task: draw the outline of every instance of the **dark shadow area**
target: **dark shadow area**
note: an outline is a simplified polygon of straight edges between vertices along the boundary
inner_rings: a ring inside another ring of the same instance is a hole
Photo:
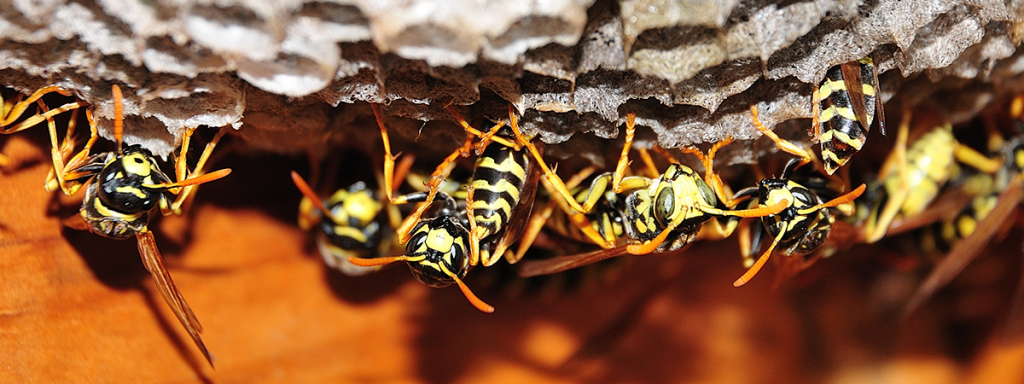
[[[138,290],[142,292],[148,306],[153,313],[164,333],[173,344],[180,355],[192,369],[198,378],[205,383],[212,383],[211,379],[204,374],[202,367],[207,362],[198,360],[190,351],[196,348],[190,340],[179,337],[174,328],[182,326],[173,318],[164,317],[158,307],[168,305],[162,300],[154,299],[154,295],[160,297],[158,293],[152,292],[146,287],[144,281],[152,277],[142,264],[135,239],[121,240],[108,239],[88,232],[65,228],[63,235],[68,242],[79,254],[97,279],[105,285],[116,290]]]
[[[213,380],[204,373],[203,369],[208,363],[204,360],[195,357],[196,355],[190,352],[194,350],[198,352],[198,348],[194,345],[190,339],[178,337],[178,333],[174,331],[174,327],[183,327],[179,323],[170,321],[166,317],[157,315],[156,318],[160,327],[174,345],[176,349],[195,374],[199,381],[205,384],[212,384]],[[160,305],[166,305],[161,298],[159,301],[155,298],[160,298],[159,293],[151,291],[147,289],[143,289],[143,295],[147,304],[156,314],[160,313],[156,308]],[[213,364],[217,364],[215,358]]]
[[[398,287],[413,278],[406,264],[401,262],[389,265],[376,272],[361,276],[348,276],[330,267],[324,266],[324,277],[331,290],[338,298],[350,303],[367,303],[376,301],[395,292]]]

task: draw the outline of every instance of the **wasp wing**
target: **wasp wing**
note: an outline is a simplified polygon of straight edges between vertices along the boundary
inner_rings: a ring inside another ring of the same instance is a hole
[[[951,281],[955,277],[985,248],[989,240],[1002,228],[1002,224],[1015,212],[1015,207],[1024,195],[1024,177],[1016,176],[998,198],[998,202],[990,214],[981,221],[973,233],[956,244],[949,253],[933,270],[908,303],[904,314],[909,315],[928,298]]]
[[[496,253],[503,253],[513,243],[519,240],[523,234],[530,220],[537,193],[537,189],[542,172],[535,160],[527,156],[529,163],[527,171],[527,179],[520,193],[521,199],[517,204],[515,209],[509,219],[509,223],[504,230],[504,234],[500,239],[496,248]],[[513,254],[506,258],[509,263],[513,264],[519,261]],[[542,153],[543,147],[538,147],[538,151]]]
[[[140,254],[144,265],[154,278],[158,289],[165,301],[188,332],[209,363],[213,365],[211,356],[201,338],[202,327],[195,315],[177,288],[165,266],[161,255],[158,249],[152,232],[146,231],[136,235]]]
[[[543,260],[531,260],[522,262],[519,272],[520,277],[530,277],[557,273],[595,263],[607,259],[623,255],[627,253],[627,246],[623,245],[618,247],[608,249],[604,249],[572,255],[555,257]]]
[[[858,121],[863,127],[866,133],[870,128],[866,108],[865,97],[863,93],[863,79],[861,75],[860,63],[856,61],[852,61],[841,65],[841,70],[844,81],[845,87],[849,96],[852,108]]]

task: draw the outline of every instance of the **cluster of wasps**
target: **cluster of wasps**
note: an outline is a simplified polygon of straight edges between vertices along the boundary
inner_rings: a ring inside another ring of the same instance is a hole
[[[635,114],[625,114],[624,145],[613,171],[597,174],[595,167],[586,167],[564,179],[545,161],[542,145],[520,131],[517,112],[510,105],[507,118],[484,130],[470,125],[451,105],[446,107],[466,133],[466,140],[425,177],[410,172],[412,158],[393,155],[387,128],[377,106],[372,105],[383,143],[383,170],[377,173],[377,190],[360,181],[322,200],[296,172],[291,177],[305,196],[299,210],[303,228],[318,226],[317,244],[327,263],[350,275],[363,274],[387,264],[405,262],[418,280],[432,287],[458,286],[471,304],[485,313],[495,309],[476,296],[464,281],[473,268],[491,266],[502,260],[517,265],[520,278],[558,273],[619,256],[672,252],[701,239],[721,239],[737,232],[746,272],[733,283],[738,287],[750,282],[774,253],[781,253],[780,274],[791,274],[806,268],[819,258],[858,243],[873,243],[892,234],[971,218],[981,230],[957,235],[969,239],[957,247],[976,249],[991,238],[991,228],[1000,227],[1006,217],[988,216],[972,202],[958,218],[940,217],[927,208],[953,172],[942,167],[943,162],[966,161],[983,176],[994,179],[986,190],[976,192],[978,199],[989,198],[1009,207],[1021,199],[1013,197],[1021,187],[1011,149],[1016,140],[1000,144],[1003,158],[984,155],[963,145],[943,144],[953,138],[950,124],[932,124],[935,128],[914,129],[917,139],[909,142],[910,112],[904,112],[896,147],[880,172],[849,191],[850,180],[833,175],[864,146],[870,127],[876,122],[884,135],[885,125],[877,75],[871,57],[831,67],[813,93],[813,137],[821,143],[820,159],[809,149],[783,139],[759,122],[757,106],[751,106],[752,124],[786,153],[792,155],[778,177],[759,176],[756,185],[735,191],[714,171],[714,155],[733,139],[716,142],[706,154],[693,146],[680,151],[697,157],[705,170],[703,175],[678,161],[670,151],[653,147],[669,164],[660,169],[647,148],[633,148]],[[592,247],[590,251],[544,258],[525,257],[540,234]],[[458,180],[449,178],[457,158],[477,156],[471,177]],[[629,155],[636,150],[645,166],[636,172],[630,166]],[[964,260],[973,256],[953,250],[947,260]],[[929,198],[919,191],[931,188],[935,193]],[[1019,106],[1010,113],[1017,120],[1021,114]],[[946,244],[956,241],[948,235],[941,240]],[[412,192],[402,194],[395,192],[404,186]],[[945,282],[956,273],[943,272]],[[835,227],[843,229],[832,236]]]
[[[647,148],[635,148],[646,166],[638,173],[629,168],[635,129],[635,114],[625,116],[625,144],[613,171],[598,174],[589,166],[564,180],[545,162],[542,145],[521,132],[516,111],[510,105],[507,117],[488,129],[474,128],[450,106],[446,107],[466,133],[465,142],[438,165],[432,174],[409,183],[412,193],[395,193],[408,180],[411,161],[393,156],[387,128],[377,107],[373,106],[383,143],[383,169],[377,177],[382,191],[376,192],[361,181],[322,200],[297,173],[291,176],[304,195],[299,221],[307,229],[319,223],[318,245],[327,263],[349,274],[362,274],[373,268],[396,262],[406,262],[418,280],[434,288],[456,284],[475,307],[487,313],[495,309],[478,298],[463,281],[472,268],[492,266],[503,258],[510,264],[519,264],[519,276],[528,277],[560,272],[626,254],[638,255],[676,251],[698,239],[721,239],[737,231],[746,238],[744,253],[749,269],[734,285],[741,286],[756,275],[776,248],[790,256],[812,255],[822,248],[835,220],[833,211],[852,212],[852,202],[865,191],[865,185],[847,193],[834,194],[818,179],[808,179],[806,187],[794,178],[794,170],[811,163],[814,157],[801,147],[780,138],[757,121],[756,108],[752,107],[753,123],[785,151],[796,156],[778,178],[763,178],[757,186],[734,192],[713,169],[715,154],[733,139],[715,143],[707,154],[692,146],[681,151],[697,156],[705,170],[703,175],[676,160],[670,151],[655,148],[669,163],[660,170]],[[816,92],[816,130],[821,138],[824,170],[830,175],[861,147],[876,114],[882,114],[873,64],[867,59],[835,67]],[[591,251],[542,259],[523,258],[541,232],[593,247]],[[476,162],[469,180],[448,180],[456,159],[476,155]],[[762,247],[757,218],[773,241],[757,260],[750,255]],[[404,253],[396,257],[388,254],[404,246]]]
[[[674,252],[700,239],[722,239],[737,233],[746,272],[733,283],[738,288],[756,276],[774,253],[781,253],[780,271],[797,272],[821,257],[858,243],[872,243],[894,234],[915,230],[932,233],[930,244],[949,253],[914,299],[917,304],[956,275],[1004,225],[1024,193],[1024,138],[994,132],[988,148],[980,152],[956,141],[950,123],[922,121],[911,136],[911,112],[904,111],[895,146],[880,171],[849,191],[850,179],[833,175],[863,147],[869,130],[876,120],[884,135],[885,124],[876,71],[870,57],[836,66],[814,90],[812,136],[821,143],[820,158],[812,150],[782,138],[759,122],[757,106],[751,106],[751,124],[791,157],[776,178],[757,170],[755,180],[735,192],[714,169],[715,154],[734,140],[730,138],[713,144],[707,153],[695,147],[682,148],[677,155],[693,154],[704,168],[703,175],[677,160],[672,151],[653,147],[667,165],[660,168],[648,148],[633,148],[635,114],[625,114],[624,145],[613,170],[601,173],[588,166],[563,179],[545,159],[542,144],[520,131],[516,109],[509,105],[507,117],[485,130],[472,126],[451,105],[445,107],[466,133],[465,141],[426,175],[413,171],[413,155],[394,155],[387,127],[377,105],[371,105],[382,138],[383,164],[373,185],[362,180],[323,198],[296,171],[292,180],[304,197],[299,208],[299,226],[316,232],[317,247],[328,265],[350,275],[362,275],[396,262],[406,262],[416,279],[430,287],[458,286],[470,303],[482,312],[492,313],[495,308],[475,295],[464,280],[473,268],[490,267],[501,261],[517,265],[520,277],[554,274],[619,256]],[[84,104],[79,101],[51,109],[39,101],[43,94],[62,91],[54,86],[3,103],[3,133],[12,133],[46,122],[50,131],[53,166],[46,188],[70,194],[87,185],[81,213],[91,231],[116,240],[136,236],[144,263],[156,279],[159,290],[206,357],[211,359],[199,336],[200,325],[168,275],[147,224],[157,206],[163,214],[178,213],[196,185],[225,177],[231,170],[202,171],[223,130],[208,143],[193,171],[188,169],[186,155],[194,128],[186,131],[174,163],[174,180],[160,169],[151,153],[137,145],[122,148],[121,93],[114,85],[116,151],[93,154],[91,150],[99,135],[90,110],[85,110],[90,124],[90,138],[81,151],[74,152],[74,116]],[[526,256],[541,234],[584,246],[588,251],[537,259]],[[460,180],[451,176],[459,158],[476,156],[471,175]],[[54,116],[71,110],[72,116],[63,141],[59,141]],[[1008,119],[1022,125],[1024,95],[1009,107]],[[635,150],[645,166],[635,170],[628,159]],[[39,112],[14,125],[33,104]],[[958,204],[957,209],[931,208],[935,203]]]
[[[97,123],[90,109],[85,112],[90,131],[89,138],[81,149],[76,152],[75,133],[79,111],[87,105],[82,101],[75,101],[50,110],[42,98],[51,92],[69,96],[68,92],[53,86],[41,88],[29,96],[19,95],[0,101],[3,134],[12,134],[46,122],[50,134],[52,168],[46,179],[46,189],[50,192],[60,189],[67,196],[73,196],[84,186],[85,192],[78,221],[65,221],[70,226],[89,231],[108,238],[120,240],[135,237],[144,265],[154,278],[159,292],[211,365],[212,358],[201,338],[202,326],[173,281],[164,264],[153,234],[148,227],[151,217],[158,209],[163,215],[180,214],[197,185],[228,176],[230,168],[207,173],[202,170],[213,150],[226,131],[222,129],[207,145],[193,170],[188,169],[187,159],[191,138],[196,128],[186,129],[183,135],[180,148],[174,160],[174,179],[163,171],[152,153],[140,145],[123,145],[122,138],[124,127],[122,94],[118,85],[113,85],[112,92],[115,107],[114,134],[116,150],[94,153],[93,148],[99,138]],[[59,137],[55,116],[69,111],[71,115],[66,124],[63,140]],[[1,157],[2,165],[10,164],[9,158]],[[29,117],[27,112],[33,108],[37,111]]]

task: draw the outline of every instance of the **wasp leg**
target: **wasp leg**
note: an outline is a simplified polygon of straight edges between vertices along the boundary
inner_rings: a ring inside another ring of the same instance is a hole
[[[478,265],[480,261],[480,242],[483,235],[476,225],[475,215],[472,212],[472,205],[475,189],[471,183],[466,185],[467,195],[466,199],[467,205],[467,217],[469,225],[469,256],[470,260],[469,263],[472,267]]]
[[[645,167],[647,173],[647,177],[653,179],[660,177],[660,172],[658,171],[648,150],[644,148],[638,148],[637,150]],[[670,161],[675,162],[671,155],[662,149],[655,147],[653,149],[661,154],[666,157],[670,159]]]
[[[409,215],[399,228],[396,231],[402,244],[406,243],[412,235],[412,229],[420,220],[420,218],[426,211],[434,200],[441,184],[447,177],[454,167],[454,161],[461,156],[468,156],[473,147],[473,136],[469,135],[463,145],[455,150],[438,165],[427,183],[428,193],[427,197],[417,208],[413,213]],[[404,204],[409,201],[405,196],[390,197],[393,204]],[[392,161],[391,170],[393,176],[393,161]],[[386,166],[386,173],[388,169]]]
[[[631,148],[635,133],[635,113],[632,112],[627,113],[625,135],[623,149],[621,153],[614,172],[612,182],[612,188],[615,193],[619,193],[623,192],[622,183],[624,175],[628,166],[629,166],[628,155]]]
[[[713,160],[718,150],[734,141],[733,137],[726,137],[724,140],[714,143],[706,157],[700,150],[695,147],[688,147],[681,149],[685,153],[691,153],[698,157],[705,169],[705,173],[704,180],[712,189],[725,206],[731,208],[736,206],[739,202],[734,202],[730,193],[727,192],[727,187],[718,174],[713,169]]]
[[[197,163],[194,172],[188,172],[186,161],[190,143],[190,139],[196,128],[192,127],[185,130],[180,153],[175,160],[176,182],[159,186],[168,189],[178,197],[166,207],[162,207],[162,211],[165,216],[171,213],[182,214],[182,207],[189,197],[194,195],[195,188],[200,184],[215,180],[223,177],[230,173],[231,169],[223,169],[206,174],[203,169],[217,144],[226,133],[228,128],[221,128],[211,141],[207,144]]]
[[[540,210],[535,210],[528,222],[524,231],[519,241],[519,245],[515,253],[508,261],[511,264],[518,263],[533,244],[546,223],[550,218],[554,211],[556,203],[553,199]]]
[[[878,214],[873,214],[864,226],[865,242],[870,243],[875,243],[885,236],[889,226],[895,218],[904,202],[909,195],[911,188],[906,182],[908,178],[907,151],[907,144],[911,117],[911,113],[908,108],[903,114],[896,141],[890,156],[881,168],[878,179],[883,181],[890,172],[892,168],[896,166],[896,172],[899,172],[901,184],[894,194],[889,196],[885,205]]]
[[[734,287],[739,287],[746,284],[748,282],[760,271],[767,261],[777,245],[779,243],[786,233],[785,228],[782,228],[774,239],[772,244],[742,276],[733,283]]]
[[[90,111],[86,109],[86,114],[90,127],[90,137],[83,148],[65,163],[64,159],[74,151],[74,144],[73,135],[76,125],[78,109],[74,109],[72,114],[65,137],[63,142],[58,142],[55,123],[50,115],[46,118],[51,142],[51,158],[53,166],[52,174],[48,174],[46,182],[46,189],[49,193],[59,188],[68,196],[75,194],[82,184],[76,180],[91,175],[91,172],[74,172],[90,161],[90,154],[92,147],[98,138],[97,127]],[[47,114],[45,105],[39,104],[44,111],[44,115]],[[69,185],[68,180],[76,181]]]
[[[568,204],[558,200],[561,198],[552,192],[552,200],[542,209],[533,213],[520,239],[517,251],[513,254],[512,258],[508,260],[510,264],[514,264],[522,259],[526,252],[534,242],[537,236],[553,213],[556,205],[560,203],[564,212],[568,215],[579,214],[569,208]],[[575,188],[594,172],[596,168],[592,166],[583,169],[566,182],[567,188]],[[587,226],[579,228],[586,233],[586,229],[590,229],[595,236],[590,239],[601,239],[600,235],[593,231],[589,221],[585,216],[581,215]],[[553,191],[553,187],[550,186],[547,181],[542,179],[541,181],[549,191]]]
[[[465,143],[442,161],[432,174],[427,184],[429,191],[428,197],[418,207],[396,230],[400,243],[404,244],[410,239],[413,227],[419,222],[422,215],[427,210],[434,199],[440,185],[447,177],[454,166],[454,160],[460,156],[467,156],[473,148],[473,134],[469,134]],[[395,161],[398,155],[392,155],[388,133],[381,114],[376,104],[371,104],[382,138],[385,151],[384,162],[384,171],[385,191],[390,204],[404,204],[408,202],[407,197],[394,195],[395,185]]]
[[[998,173],[1003,164],[1003,157],[990,158],[974,149],[960,143],[955,143],[954,156],[957,161],[972,167],[983,173],[993,174]]]
[[[509,105],[510,126],[519,141],[523,143],[534,158],[544,174],[544,179],[549,182],[555,193],[560,196],[575,210],[580,213],[589,213],[601,196],[606,190],[608,183],[593,184],[591,189],[581,205],[554,171],[547,165],[539,151],[531,142],[524,137],[518,126],[518,119],[514,112],[513,107]],[[628,152],[632,142],[634,114],[630,113],[627,117],[626,136],[627,141],[624,147],[623,152],[612,178],[613,189],[619,192],[626,189],[626,185],[640,189],[650,184],[650,180],[642,181],[634,180],[622,186],[625,182],[623,176],[628,165]],[[599,186],[600,190],[595,190],[593,186]],[[615,188],[616,184],[620,187]]]
[[[784,151],[800,158],[800,163],[795,168],[802,166],[811,162],[813,158],[808,152],[801,147],[781,138],[762,124],[759,119],[757,105],[751,105],[752,120],[756,128],[766,136],[776,143],[779,148]]]
[[[55,92],[65,95],[69,95],[66,91],[56,86],[47,86],[39,89],[27,98],[18,101],[10,110],[4,111],[0,111],[2,115],[2,120],[0,120],[0,128],[3,134],[10,134],[18,132],[34,126],[50,118],[66,111],[73,110],[84,106],[77,101],[65,104],[53,110],[45,111],[41,114],[37,114],[30,117],[15,126],[7,127],[21,117],[30,105],[38,102],[46,93]],[[0,108],[3,108],[3,100],[0,98]]]
[[[499,136],[495,136],[500,130],[500,129],[506,125],[507,121],[500,121],[486,133],[484,133],[471,126],[449,103],[445,107],[455,118],[457,122],[466,132],[475,136],[481,139],[476,148],[476,152],[479,153],[492,141],[497,142],[508,147],[513,148],[517,151],[521,149],[523,145],[517,141],[510,141],[507,139]]]

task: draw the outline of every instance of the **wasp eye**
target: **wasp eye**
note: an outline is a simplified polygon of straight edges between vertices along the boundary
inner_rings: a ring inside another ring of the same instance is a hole
[[[655,200],[654,213],[655,218],[660,225],[664,227],[667,226],[670,219],[674,213],[675,204],[674,199],[674,193],[672,187],[666,187],[659,192]]]
[[[695,182],[705,202],[709,205],[713,206],[717,205],[718,201],[717,195],[715,193],[709,185],[701,179],[697,178]]]
[[[138,164],[142,164],[143,162],[141,158],[136,157],[132,159]]]

